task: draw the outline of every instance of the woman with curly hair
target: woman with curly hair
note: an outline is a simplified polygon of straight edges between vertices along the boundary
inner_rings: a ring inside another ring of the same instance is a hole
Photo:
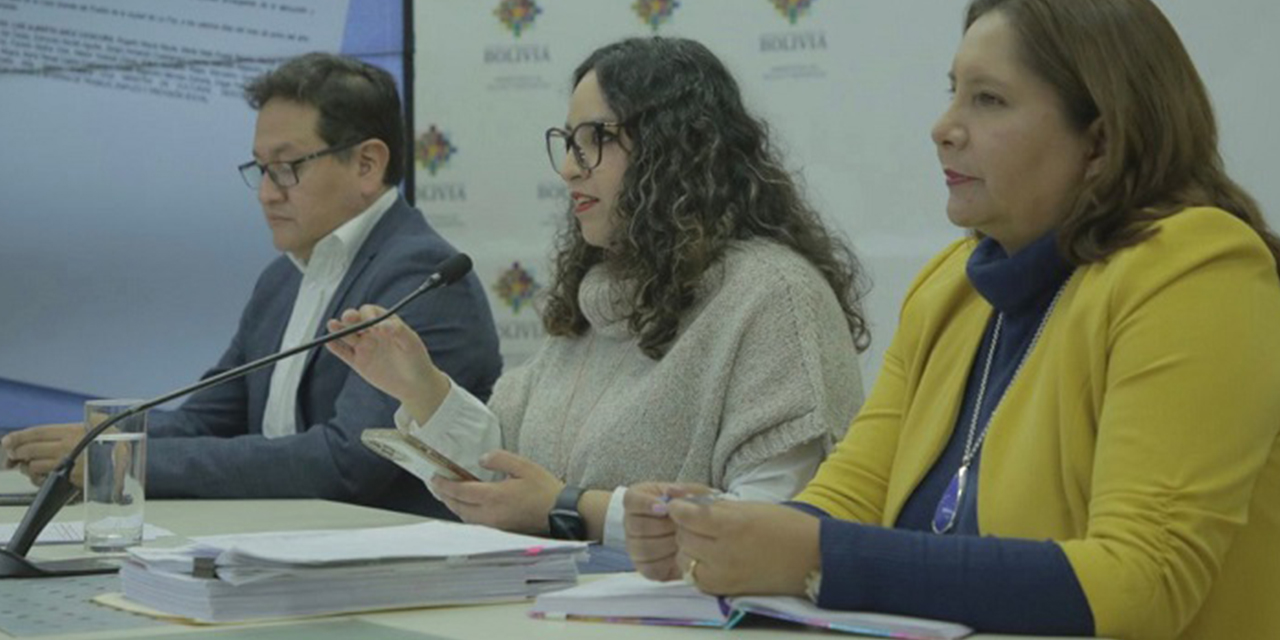
[[[623,544],[621,497],[629,484],[654,479],[702,484],[745,498],[779,502],[802,488],[861,406],[862,390],[857,355],[869,339],[858,299],[859,267],[848,247],[827,230],[778,159],[764,124],[747,113],[735,80],[709,49],[688,39],[627,39],[596,50],[576,71],[566,125],[546,131],[548,153],[571,194],[570,222],[558,238],[555,275],[542,316],[548,337],[532,360],[500,378],[487,408],[435,368],[420,338],[393,320],[330,347],[372,384],[403,402],[396,426],[454,459],[487,482],[454,481],[437,476],[428,488],[465,521],[517,531]],[[335,331],[381,311],[370,307],[347,311],[329,326]]]

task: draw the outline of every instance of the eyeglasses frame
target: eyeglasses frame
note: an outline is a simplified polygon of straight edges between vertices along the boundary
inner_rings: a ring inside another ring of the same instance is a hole
[[[256,159],[240,164],[237,168],[243,180],[250,189],[256,190],[260,188],[264,176],[270,179],[275,186],[281,189],[285,189],[295,186],[302,180],[298,174],[298,167],[306,162],[350,149],[366,141],[360,140],[339,145],[334,145],[293,160],[264,163],[259,163]],[[278,170],[271,168],[283,166],[288,167],[289,175],[293,175],[293,181],[288,184],[283,184],[277,176]],[[256,176],[257,184],[253,184],[253,179],[245,172],[252,167],[256,167],[260,173]]]
[[[627,123],[623,121],[585,121],[568,130],[557,127],[548,128],[544,135],[548,157],[554,171],[559,173],[561,169],[552,150],[552,137],[562,138],[567,148],[567,155],[571,155],[581,171],[589,173],[599,166],[603,159],[603,149],[606,144],[613,142],[621,142],[620,131],[626,127]],[[576,141],[577,131],[584,127],[594,127],[601,141],[597,149],[595,162],[589,166],[585,157],[585,153]],[[607,131],[607,127],[616,127],[620,132]],[[605,140],[605,133],[613,137]]]

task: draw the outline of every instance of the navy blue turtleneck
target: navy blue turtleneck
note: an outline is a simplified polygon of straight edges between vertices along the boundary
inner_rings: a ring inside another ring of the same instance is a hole
[[[1093,635],[1093,616],[1078,581],[1061,547],[1051,542],[982,536],[977,525],[977,482],[981,448],[972,464],[953,530],[947,535],[933,534],[931,527],[936,507],[961,462],[988,353],[992,353],[986,391],[978,410],[974,441],[981,435],[1029,348],[1056,295],[1071,273],[1071,266],[1059,255],[1054,234],[1048,234],[1010,257],[990,237],[981,241],[967,263],[967,274],[974,287],[995,309],[973,362],[959,412],[948,445],[908,500],[892,530],[823,517],[820,539],[823,575],[819,604],[825,608],[877,611],[961,622],[981,631],[1036,634]],[[997,313],[1005,316],[994,352],[989,351]],[[825,517],[818,509],[798,503],[793,506]]]

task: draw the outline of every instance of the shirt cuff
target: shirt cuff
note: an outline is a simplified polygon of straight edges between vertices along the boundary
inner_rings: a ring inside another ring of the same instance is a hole
[[[792,498],[811,480],[823,458],[822,441],[811,440],[766,460],[728,482],[727,491],[742,500],[778,503]]]
[[[625,512],[623,502],[627,487],[623,486],[615,488],[611,494],[605,517],[604,532],[602,544],[607,547],[625,550],[626,546],[626,539],[624,522]]]
[[[483,480],[488,481],[497,479],[498,473],[480,467],[479,459],[484,453],[501,448],[501,432],[497,418],[485,405],[462,387],[451,381],[451,387],[440,406],[425,423],[418,424],[403,405],[395,413],[394,420],[397,430],[426,444]]]

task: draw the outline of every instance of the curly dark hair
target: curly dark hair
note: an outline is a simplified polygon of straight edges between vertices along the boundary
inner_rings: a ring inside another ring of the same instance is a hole
[[[619,237],[607,250],[587,245],[572,216],[556,239],[555,274],[542,316],[548,335],[581,336],[589,326],[579,306],[578,291],[589,268],[603,261],[613,276],[635,285],[628,324],[646,355],[659,360],[677,336],[683,314],[694,305],[697,288],[706,270],[722,258],[732,241],[765,237],[793,249],[816,267],[831,286],[843,310],[854,342],[861,352],[870,343],[860,301],[864,290],[862,269],[848,245],[825,226],[779,159],[765,123],[750,115],[743,103],[738,85],[719,59],[702,44],[685,38],[629,38],[597,49],[574,71],[573,86],[594,70],[607,104],[618,117],[630,139],[629,160],[618,200]]]

